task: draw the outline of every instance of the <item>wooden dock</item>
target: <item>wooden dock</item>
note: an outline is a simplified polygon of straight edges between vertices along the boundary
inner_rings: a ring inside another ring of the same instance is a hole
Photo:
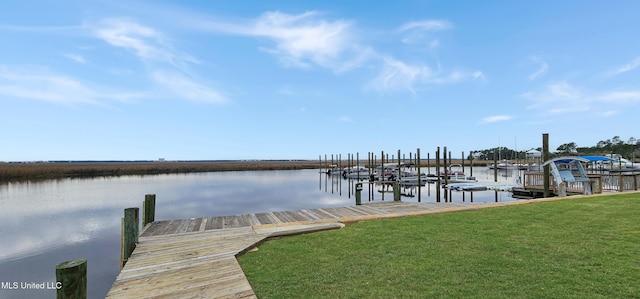
[[[253,248],[270,237],[311,232],[343,227],[345,223],[374,219],[391,218],[451,211],[471,210],[485,207],[505,205],[505,203],[420,203],[398,202],[375,202],[356,206],[248,214],[242,215],[199,218],[153,222],[145,227],[139,238],[139,242],[108,293],[106,298],[252,298],[256,297],[236,259],[237,256]]]

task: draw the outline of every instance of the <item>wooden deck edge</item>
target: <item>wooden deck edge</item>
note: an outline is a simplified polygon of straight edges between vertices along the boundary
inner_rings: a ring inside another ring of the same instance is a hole
[[[279,227],[284,227],[300,225],[314,224],[329,223],[338,223],[338,221],[334,219],[318,219],[316,220],[297,221],[293,222],[284,222],[268,224],[254,225],[250,227],[254,230],[254,231],[262,229],[274,228]]]
[[[343,228],[345,226],[343,223],[335,222],[332,223],[328,222],[326,223],[317,223],[300,225],[288,226],[284,226],[272,228],[267,228],[257,229],[256,232],[258,234],[265,234],[268,238],[297,235],[316,232]]]

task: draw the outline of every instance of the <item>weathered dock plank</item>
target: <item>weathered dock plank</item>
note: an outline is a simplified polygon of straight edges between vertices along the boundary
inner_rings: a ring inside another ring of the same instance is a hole
[[[339,223],[433,213],[440,211],[451,211],[501,205],[497,203],[478,204],[466,203],[412,203],[387,201],[371,203],[356,206],[285,211],[164,221],[152,222],[141,235],[137,246],[108,293],[107,298],[255,298],[255,294],[235,258],[238,255],[262,242],[270,236],[276,236],[303,233],[340,227]]]

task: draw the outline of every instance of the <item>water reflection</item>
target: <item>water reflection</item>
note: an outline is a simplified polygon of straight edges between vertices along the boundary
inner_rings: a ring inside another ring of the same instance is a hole
[[[156,219],[161,220],[317,208],[355,205],[354,186],[346,181],[329,181],[316,170],[220,172],[215,173],[169,174],[150,176],[129,176],[0,184],[0,240],[0,282],[49,282],[55,279],[55,265],[63,261],[86,257],[88,261],[88,297],[100,298],[105,296],[119,271],[120,223],[124,208],[141,206],[145,194],[157,194]],[[0,290],[0,298],[17,298],[54,297],[54,292],[50,290]],[[382,196],[377,190],[365,187],[362,196],[363,203],[369,199],[380,200]],[[433,186],[425,186],[421,191],[423,201],[435,201]],[[474,202],[493,201],[493,192],[477,193],[473,194]],[[470,195],[454,191],[449,197],[455,202],[470,201]],[[500,194],[500,201],[511,200],[507,195]],[[393,200],[393,194],[385,194],[385,200]],[[417,201],[416,197],[409,198],[403,197],[403,201]]]

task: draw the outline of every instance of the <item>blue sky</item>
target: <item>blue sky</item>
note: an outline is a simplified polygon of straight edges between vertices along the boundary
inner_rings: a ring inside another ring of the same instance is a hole
[[[638,36],[640,1],[401,1],[382,4],[365,1],[42,1],[5,1],[0,3],[0,161],[49,160],[72,160],[317,159],[318,155],[377,152],[434,152],[437,146],[445,146],[457,156],[462,152],[504,146],[526,150],[541,146],[542,133],[549,133],[551,148],[573,141],[579,146],[591,146],[614,136],[640,138],[638,122],[640,103],[640,40]]]

